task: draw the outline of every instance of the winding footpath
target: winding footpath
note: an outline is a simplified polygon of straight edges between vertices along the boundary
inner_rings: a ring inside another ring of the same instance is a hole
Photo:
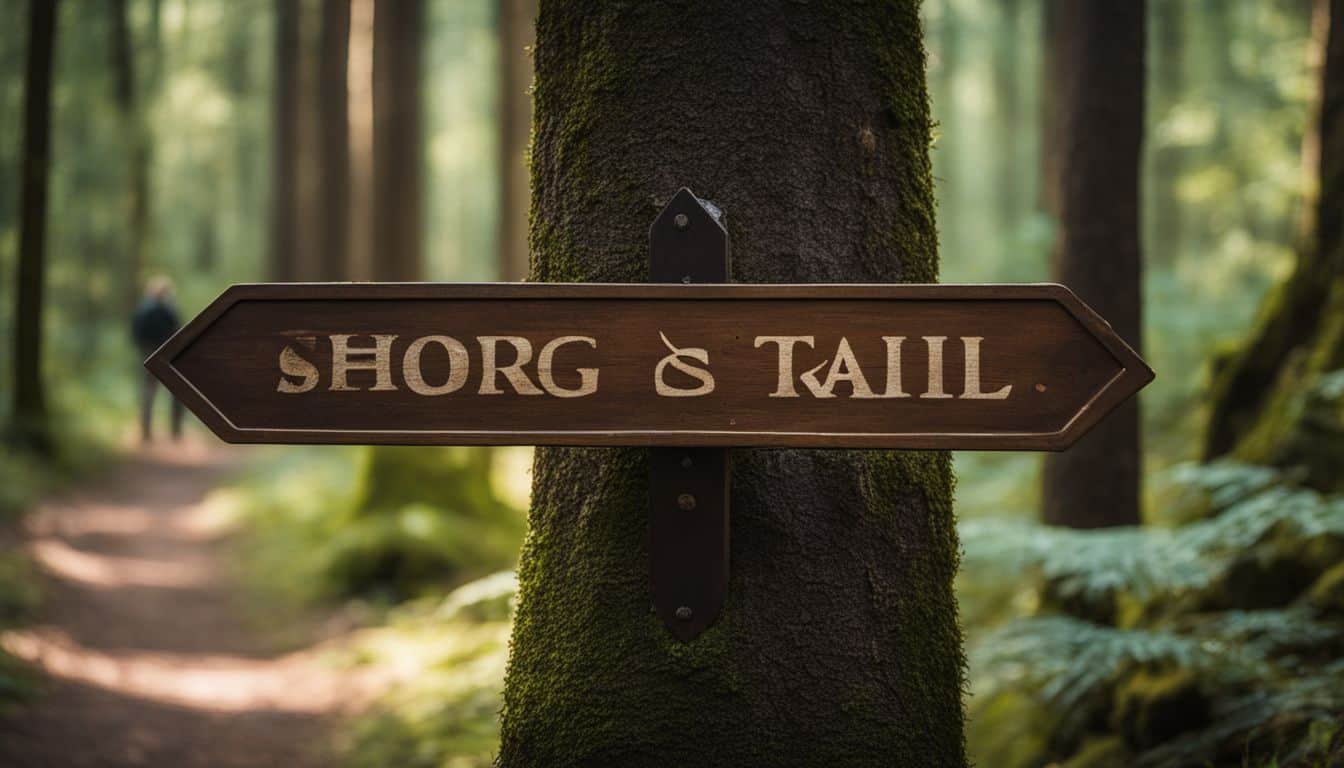
[[[208,494],[241,466],[243,451],[188,442],[182,446],[158,446],[135,453],[101,480],[41,504],[26,520],[26,547],[44,576],[44,607],[34,623],[0,635],[0,645],[46,672],[42,691],[33,701],[0,719],[0,765],[18,768],[25,766],[323,766],[332,762],[327,746],[334,717],[369,699],[374,683],[323,662],[325,643],[289,653],[278,650],[276,629],[245,613],[246,598],[225,567],[226,531]]]

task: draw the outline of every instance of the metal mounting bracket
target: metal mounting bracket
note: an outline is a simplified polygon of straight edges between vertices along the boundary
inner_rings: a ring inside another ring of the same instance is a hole
[[[693,640],[717,618],[726,597],[729,569],[729,450],[720,448],[652,448],[649,457],[650,532],[649,537],[651,589],[655,609],[669,630],[681,641]],[[729,240],[721,210],[682,187],[651,223],[649,277],[651,282],[720,283],[729,281]]]

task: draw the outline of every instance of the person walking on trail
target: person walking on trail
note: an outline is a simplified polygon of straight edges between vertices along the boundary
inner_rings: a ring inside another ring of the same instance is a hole
[[[179,313],[172,299],[172,282],[165,277],[156,277],[148,281],[144,296],[134,312],[131,321],[132,336],[142,360],[154,352],[178,330],[181,324]],[[146,369],[143,373],[141,396],[141,436],[144,443],[151,440],[152,406],[160,383]],[[178,400],[170,395],[171,407],[171,434],[174,441],[181,436],[183,416],[183,406]]]

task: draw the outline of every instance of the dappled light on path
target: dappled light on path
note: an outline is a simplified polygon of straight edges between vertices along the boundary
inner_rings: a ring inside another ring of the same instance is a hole
[[[376,668],[340,669],[331,661],[344,639],[337,637],[297,651],[280,652],[275,639],[284,622],[263,623],[246,609],[246,598],[233,583],[222,549],[229,531],[209,492],[240,465],[242,451],[189,443],[140,450],[106,478],[67,496],[47,502],[28,516],[28,552],[44,575],[45,604],[36,624],[0,634],[0,647],[40,668],[45,678],[41,693],[30,703],[0,720],[0,765],[151,765],[155,766],[328,765],[327,730],[333,716],[348,713],[368,702],[384,685]]]

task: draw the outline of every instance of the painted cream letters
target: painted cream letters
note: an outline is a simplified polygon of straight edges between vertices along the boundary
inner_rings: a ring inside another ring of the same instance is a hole
[[[542,349],[538,358],[538,377],[546,392],[556,397],[565,398],[575,398],[593,394],[597,391],[599,370],[595,368],[577,368],[580,379],[579,387],[572,389],[563,388],[557,385],[553,375],[553,360],[556,350],[563,345],[571,343],[585,343],[596,349],[598,344],[594,338],[583,336],[561,336],[547,343]]]
[[[330,389],[334,391],[353,391],[359,388],[348,386],[347,375],[350,370],[375,370],[375,385],[370,389],[374,391],[387,391],[396,389],[391,380],[391,368],[390,363],[392,342],[398,337],[394,334],[374,334],[375,347],[349,348],[349,341],[353,334],[330,335],[332,350],[332,381]],[[374,355],[374,360],[350,361],[350,355]]]
[[[833,357],[803,372],[797,378],[812,397],[819,399],[836,398],[836,384],[847,381],[851,389],[850,397],[856,399],[896,399],[913,397],[902,388],[902,349],[906,336],[882,336],[886,351],[886,376],[884,389],[880,394],[873,392],[847,337],[841,337]],[[967,399],[998,400],[1007,399],[1013,387],[1007,384],[992,392],[983,392],[981,386],[981,343],[985,337],[973,336],[960,337],[965,351],[965,381],[963,393],[958,396],[944,390],[944,345],[948,336],[922,336],[928,351],[927,390],[917,396],[921,399]],[[815,347],[815,336],[756,336],[754,342],[755,349],[773,343],[777,348],[777,377],[775,390],[768,395],[773,398],[796,398],[801,396],[795,385],[794,351],[797,344]],[[825,368],[824,379],[817,375]]]
[[[458,390],[465,384],[469,368],[469,358],[466,348],[457,339],[442,335],[420,337],[412,342],[405,352],[403,359],[403,374],[408,388],[417,394],[428,396],[446,395]],[[447,380],[441,385],[433,386],[426,383],[421,370],[421,356],[426,346],[432,342],[443,347],[449,356],[450,370]]]
[[[706,395],[715,390],[715,380],[708,370],[694,367],[680,359],[686,357],[707,366],[709,362],[708,351],[702,348],[677,348],[668,339],[666,335],[660,332],[662,343],[672,352],[660,360],[654,370],[655,391],[661,397],[694,397]],[[692,389],[682,389],[667,384],[664,380],[664,372],[668,364],[678,371],[699,381],[700,385]]]
[[[846,396],[851,399],[1008,400],[1014,387],[1008,383],[986,392],[982,383],[984,336],[962,336],[964,375],[961,394],[947,393],[944,372],[946,335],[919,336],[927,349],[926,388],[916,395],[904,390],[903,351],[907,336],[883,336],[886,369],[881,391],[874,390],[847,335],[839,338],[833,355],[799,374],[795,370],[799,345],[815,351],[817,338],[811,335],[755,335],[753,349],[774,345],[776,367],[771,398],[833,399]],[[481,367],[478,395],[547,395],[563,399],[591,396],[598,392],[600,370],[596,367],[576,367],[577,385],[556,381],[556,355],[576,356],[582,352],[563,353],[565,347],[575,345],[599,349],[595,336],[561,335],[543,343],[533,364],[533,342],[521,335],[475,336]],[[401,376],[406,388],[419,396],[434,397],[457,393],[467,385],[473,363],[468,344],[448,335],[428,335],[414,338],[400,354]],[[395,391],[392,353],[397,334],[332,334],[328,336],[331,351],[330,391]],[[663,332],[658,335],[669,353],[660,358],[652,372],[657,396],[684,398],[705,396],[715,391],[717,384],[706,347],[677,347]],[[317,348],[317,336],[301,335],[279,351],[277,393],[300,394],[319,388],[322,372],[311,357]],[[440,367],[432,367],[434,382],[426,381],[422,358],[430,347],[440,347],[449,359],[446,376]],[[351,371],[372,371],[373,387],[363,387],[350,384]],[[696,384],[667,380],[669,367]],[[500,345],[513,347],[501,355],[510,362],[500,365]],[[767,378],[769,367],[761,365],[760,372]],[[814,351],[802,354],[816,360]]]

